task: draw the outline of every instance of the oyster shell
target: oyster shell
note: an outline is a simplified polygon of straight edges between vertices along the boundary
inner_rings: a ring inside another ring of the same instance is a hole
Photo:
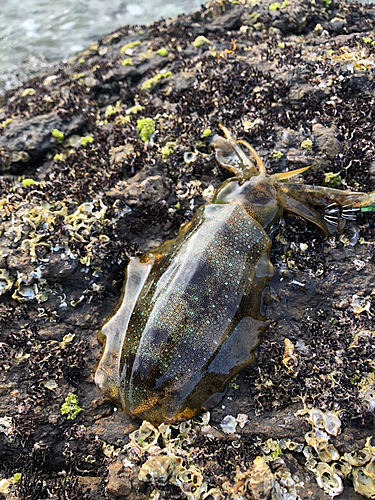
[[[160,434],[159,430],[154,427],[153,425],[144,420],[140,428],[129,435],[130,440],[132,444],[142,452],[146,451],[150,448],[157,445],[157,442]]]
[[[343,454],[343,459],[347,462],[352,466],[361,466],[367,463],[371,458],[371,454],[368,450],[364,449],[356,451],[355,451],[348,453]]]
[[[287,373],[294,378],[299,374],[299,368],[300,360],[297,352],[296,352],[294,344],[286,337],[284,340],[284,352],[282,362],[285,368]]]
[[[266,462],[262,457],[256,457],[253,464],[250,480],[250,488],[253,496],[255,500],[263,500],[267,498],[273,488],[274,482],[274,476],[270,468]]]
[[[375,483],[372,477],[368,473],[364,467],[353,467],[352,471],[352,475],[354,487],[355,491],[364,496],[368,498],[375,498]]]
[[[324,414],[324,428],[328,434],[335,436],[337,436],[340,430],[341,425],[341,421],[337,414],[333,412],[328,412]]]
[[[147,461],[143,464],[140,470],[138,477],[141,481],[149,481],[154,482],[165,484],[174,472],[176,466],[181,465],[177,462],[176,458],[164,455],[154,456],[149,457]]]
[[[341,479],[339,475],[326,463],[318,463],[316,470],[316,479],[318,484],[326,493],[332,497],[339,495],[343,490],[343,484]]]
[[[316,446],[316,450],[318,454],[319,458],[322,462],[329,462],[337,460],[341,457],[334,445],[330,443],[326,443],[322,442],[324,443],[320,443]]]

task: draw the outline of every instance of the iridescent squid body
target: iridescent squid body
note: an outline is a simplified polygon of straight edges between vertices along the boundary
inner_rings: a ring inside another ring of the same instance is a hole
[[[118,407],[130,414],[156,424],[185,420],[218,402],[216,395],[222,393],[230,379],[255,359],[255,351],[268,324],[264,314],[263,293],[272,277],[274,270],[269,258],[271,243],[270,237],[278,224],[284,208],[315,223],[327,234],[343,230],[347,219],[353,219],[357,210],[375,204],[375,192],[368,194],[293,183],[288,180],[307,168],[268,176],[261,160],[252,147],[244,141],[236,140],[226,127],[221,127],[226,138],[216,135],[212,141],[218,163],[235,174],[218,188],[211,203],[200,208],[189,223],[182,226],[177,237],[140,257],[131,258],[127,268],[121,299],[99,334],[99,340],[103,345],[103,353],[96,371],[96,384]],[[250,160],[241,146],[249,149],[256,161],[257,167]]]

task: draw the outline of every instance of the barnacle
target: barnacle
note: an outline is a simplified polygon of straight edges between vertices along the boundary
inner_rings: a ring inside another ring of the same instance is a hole
[[[285,338],[284,341],[284,352],[282,362],[288,374],[293,377],[297,377],[299,370],[299,357],[295,349],[294,345],[289,339]]]
[[[7,270],[1,267],[0,272],[0,295],[4,294],[11,289],[15,280],[12,278]]]
[[[181,465],[182,459],[178,459],[167,455],[161,455],[159,456],[152,456],[148,458],[146,462],[142,466],[138,476],[141,481],[149,481],[161,483],[166,483],[168,479],[175,475],[175,468]]]
[[[361,381],[361,385],[358,396],[361,402],[363,407],[370,411],[374,411],[375,407],[375,373],[371,373]]]
[[[317,409],[313,409],[308,412],[308,414],[307,421],[314,427],[322,429],[324,428],[324,415],[322,411]]]
[[[40,261],[44,262],[48,262],[48,258],[37,257],[37,247],[42,246],[50,248],[50,244],[44,241],[41,241],[44,235],[35,235],[34,237],[23,240],[20,247],[23,252],[28,253],[31,257],[31,262]]]
[[[337,436],[339,432],[341,425],[341,421],[337,414],[333,412],[326,412],[324,415],[324,427],[327,433],[331,434],[329,435]]]
[[[99,207],[97,208],[97,203],[93,202],[87,202],[80,205],[74,213],[65,217],[65,223],[69,233],[74,240],[87,243],[94,226],[97,223],[103,224],[104,218],[107,208],[100,199],[99,201]]]
[[[371,454],[369,450],[363,449],[362,450],[354,451],[347,453],[343,454],[343,459],[347,462],[352,466],[361,466],[368,462],[371,458]]]
[[[144,421],[139,429],[130,434],[130,447],[133,452],[135,451],[142,456],[146,451],[149,456],[141,468],[138,476],[141,481],[149,481],[162,484],[167,482],[179,487],[186,497],[191,500],[198,500],[207,489],[207,485],[204,479],[203,475],[198,467],[189,463],[188,454],[185,450],[187,445],[186,439],[191,427],[190,422],[185,422],[177,426],[171,426],[162,424],[157,428]],[[165,447],[162,450],[157,444],[161,437]],[[177,438],[172,438],[171,428],[178,432]],[[186,466],[183,465],[183,457],[176,454],[181,453],[185,459]]]
[[[31,227],[35,230],[42,229],[46,229],[50,227],[56,221],[56,217],[63,216],[67,216],[67,210],[65,204],[59,202],[55,204],[51,204],[47,202],[41,202],[40,205],[35,206],[31,208],[22,208],[20,218],[23,222]]]
[[[340,456],[336,448],[330,443],[320,443],[316,446],[316,450],[318,454],[319,458],[322,462],[329,462],[337,460],[341,457]]]
[[[178,468],[177,471],[176,476],[172,484],[179,486],[188,499],[195,500],[199,500],[201,496],[202,492],[207,491],[207,485],[200,470],[194,466],[190,466],[190,469]]]
[[[337,473],[340,477],[344,478],[348,477],[351,472],[352,468],[350,464],[345,461],[342,461],[338,462],[332,462],[331,466],[335,473]]]
[[[271,470],[266,461],[262,457],[257,456],[254,461],[250,478],[250,488],[253,496],[255,500],[260,500],[268,497],[273,487],[274,483],[274,476]]]
[[[329,435],[320,429],[316,429],[309,432],[305,435],[305,439],[309,446],[311,446],[316,452],[320,460],[324,462],[330,462],[339,458],[339,454],[335,447],[330,443],[328,443],[329,439]]]
[[[316,470],[316,477],[318,485],[332,497],[339,495],[343,490],[343,484],[341,479],[339,475],[326,463],[318,463]]]
[[[375,483],[374,479],[368,472],[365,467],[353,467],[352,472],[352,476],[354,488],[358,493],[368,498],[375,498]]]
[[[274,475],[274,484],[272,494],[272,500],[290,500],[300,498],[296,490],[296,486],[304,487],[304,485],[295,474],[293,477],[288,469],[276,471]]]
[[[185,163],[191,163],[195,161],[197,157],[197,153],[195,152],[185,152],[184,155],[184,159]]]
[[[12,298],[22,303],[30,301],[35,300],[40,303],[47,301],[49,296],[52,291],[45,279],[39,278],[38,282],[31,285],[25,283],[20,275],[14,285],[14,291],[12,295]]]
[[[160,434],[159,430],[149,423],[144,421],[139,429],[130,434],[129,437],[132,444],[143,452],[156,445]]]
[[[293,441],[288,438],[283,438],[278,441],[279,446],[282,450],[286,449],[291,451],[302,452],[304,445],[303,443],[298,443]]]
[[[314,409],[308,410],[308,415],[307,419],[310,424],[315,428],[324,429],[328,434],[336,436],[339,432],[341,424],[341,422],[337,414],[333,412],[328,412],[324,413],[320,410]]]

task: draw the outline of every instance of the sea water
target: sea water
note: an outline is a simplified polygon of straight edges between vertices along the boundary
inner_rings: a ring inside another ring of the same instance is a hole
[[[10,73],[14,71],[21,65],[22,61],[32,58],[40,62],[45,58],[50,61],[64,60],[87,47],[93,41],[123,25],[128,24],[146,25],[162,18],[174,17],[181,13],[189,13],[199,8],[204,0],[21,0],[0,0],[0,79],[2,73]]]

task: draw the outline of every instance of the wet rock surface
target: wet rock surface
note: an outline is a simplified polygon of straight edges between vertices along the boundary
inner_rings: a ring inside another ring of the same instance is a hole
[[[102,352],[95,335],[118,301],[127,260],[171,238],[228,175],[216,168],[206,131],[217,133],[220,122],[254,146],[272,173],[312,165],[302,181],[322,185],[328,173],[341,175],[340,187],[361,191],[374,191],[374,121],[375,9],[348,3],[291,0],[277,5],[271,2],[212,2],[191,16],[159,22],[150,27],[124,27],[93,44],[73,61],[7,92],[0,102],[0,477],[0,498],[27,498],[161,498],[253,498],[258,487],[251,472],[256,456],[263,475],[274,482],[272,498],[294,498],[319,499],[331,498],[317,482],[315,468],[307,469],[304,452],[280,446],[288,439],[306,447],[306,433],[314,431],[305,414],[295,414],[304,408],[337,413],[341,420],[341,432],[328,438],[340,455],[366,449],[366,439],[373,435],[375,339],[373,316],[374,290],[374,218],[363,212],[345,234],[326,238],[316,226],[286,213],[273,242],[272,259],[277,271],[270,287],[267,315],[273,321],[259,349],[258,360],[237,377],[207,423],[201,419],[172,430],[173,444],[165,433],[146,451],[132,435],[141,424],[115,409],[94,385],[94,370]],[[353,490],[354,469],[343,476],[341,498],[364,498]],[[247,415],[246,425],[226,434],[220,424],[228,414],[239,421]],[[70,393],[78,397],[77,407],[62,415],[61,408]],[[137,121],[152,118],[155,131],[150,133]]]

